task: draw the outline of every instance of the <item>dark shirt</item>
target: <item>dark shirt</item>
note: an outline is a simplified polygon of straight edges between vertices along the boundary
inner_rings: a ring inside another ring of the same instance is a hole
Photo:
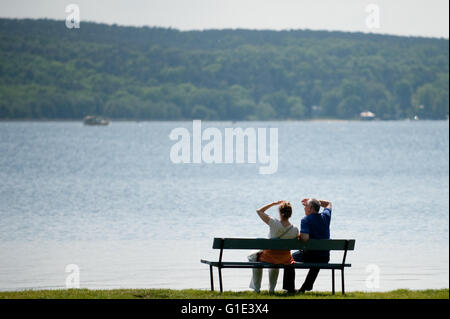
[[[301,221],[300,226],[300,232],[303,234],[309,234],[309,239],[330,239],[330,231],[329,229],[331,217],[331,209],[325,208],[322,213],[314,213],[304,217]],[[307,252],[315,256],[329,256],[329,251],[311,251]]]

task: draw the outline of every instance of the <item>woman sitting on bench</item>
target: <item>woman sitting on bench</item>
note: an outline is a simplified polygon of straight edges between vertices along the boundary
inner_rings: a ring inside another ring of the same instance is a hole
[[[299,232],[298,228],[292,225],[289,220],[292,214],[292,208],[289,202],[283,201],[278,201],[267,205],[257,210],[258,215],[265,223],[269,225],[270,230],[269,234],[269,238],[276,239],[291,239],[296,238]],[[295,262],[289,250],[264,250],[255,256],[253,255],[249,256],[249,261],[254,261],[265,262],[275,264],[281,264],[288,265]],[[262,268],[253,268],[253,273],[250,288],[254,289],[255,292],[259,293],[262,279]],[[273,269],[269,269],[269,293],[274,293],[275,287],[278,279],[279,269],[275,268]],[[279,212],[280,220],[272,218],[264,212],[275,205],[279,205]]]

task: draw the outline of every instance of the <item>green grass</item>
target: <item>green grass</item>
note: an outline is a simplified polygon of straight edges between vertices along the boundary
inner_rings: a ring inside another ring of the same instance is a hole
[[[227,291],[222,294],[218,292],[212,292],[208,290],[196,290],[192,289],[182,290],[160,289],[125,289],[103,290],[73,289],[65,290],[30,290],[7,292],[0,292],[0,299],[270,299],[274,298],[281,299],[449,299],[449,289],[429,290],[411,290],[403,289],[386,292],[348,292],[344,295],[337,293],[333,296],[330,292],[308,292],[304,294],[287,294],[283,292],[277,292],[271,296],[266,290],[259,294],[249,291],[235,292],[231,291]]]

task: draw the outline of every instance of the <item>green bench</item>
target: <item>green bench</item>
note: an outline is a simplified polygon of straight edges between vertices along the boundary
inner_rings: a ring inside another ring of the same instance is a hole
[[[306,242],[301,241],[297,239],[279,239],[225,238],[214,238],[213,243],[213,249],[220,249],[219,260],[215,261],[201,260],[201,263],[209,264],[210,270],[211,291],[214,291],[213,267],[217,267],[219,276],[220,292],[223,292],[222,277],[222,268],[279,268],[292,267],[298,269],[309,269],[314,268],[327,269],[331,269],[332,273],[332,293],[335,294],[335,270],[341,270],[342,294],[345,294],[344,277],[344,269],[352,264],[345,264],[347,251],[354,250],[355,240],[345,240],[341,239],[325,240],[316,240],[312,239]],[[222,261],[224,249],[247,250],[262,250],[266,249],[281,250],[312,250],[343,251],[343,258],[341,263],[301,263],[297,262],[291,265],[274,264],[263,262],[229,261]]]

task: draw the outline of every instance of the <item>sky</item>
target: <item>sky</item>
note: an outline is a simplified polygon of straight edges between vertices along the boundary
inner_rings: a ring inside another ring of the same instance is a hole
[[[270,29],[275,30],[300,29],[362,32],[414,36],[437,37],[449,38],[449,0],[443,0],[245,0],[31,0],[0,0],[0,18],[46,18],[64,20],[70,14],[65,11],[67,5],[75,4],[79,7],[80,25],[85,21],[132,26],[150,26],[169,27],[182,30],[229,29]]]

